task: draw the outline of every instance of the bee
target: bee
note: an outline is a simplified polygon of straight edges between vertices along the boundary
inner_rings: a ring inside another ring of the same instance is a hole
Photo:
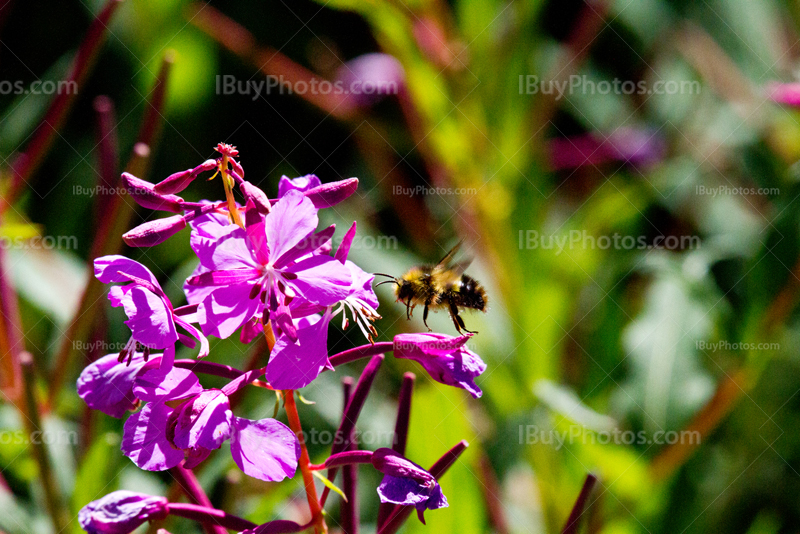
[[[381,273],[375,273],[392,279],[377,284],[396,283],[395,294],[398,302],[405,302],[408,320],[412,315],[413,309],[418,305],[424,306],[423,321],[426,327],[431,331],[427,324],[429,310],[447,309],[458,332],[477,333],[467,329],[462,318],[459,314],[459,310],[467,308],[486,312],[488,299],[485,290],[478,281],[464,273],[472,260],[452,263],[453,258],[460,247],[460,243],[451,249],[436,265],[424,265],[413,267],[400,278]]]

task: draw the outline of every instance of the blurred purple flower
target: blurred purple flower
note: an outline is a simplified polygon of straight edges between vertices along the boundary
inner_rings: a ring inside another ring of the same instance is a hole
[[[378,492],[381,502],[415,506],[421,523],[425,523],[423,514],[426,509],[435,509],[447,507],[448,503],[435,477],[418,465],[406,459],[390,448],[380,448],[372,454],[372,463],[374,467],[385,475],[378,488]]]
[[[553,139],[549,143],[549,149],[551,167],[556,170],[576,168],[588,165],[597,165],[611,161],[623,161],[639,166],[646,166],[654,164],[664,158],[666,150],[665,142],[656,132],[646,129],[628,128],[622,127],[605,137],[592,133],[574,137]]]
[[[794,106],[800,106],[800,82],[783,83],[775,82],[771,82],[764,87],[768,98],[778,103]]]
[[[123,490],[119,490],[108,494],[98,500],[90,502],[79,511],[78,519],[82,528],[90,534],[128,534],[147,521],[165,519],[168,514],[168,502],[166,498],[137,493]]]
[[[396,334],[393,341],[395,357],[415,360],[420,363],[433,379],[443,384],[462,388],[469,392],[473,397],[478,398],[482,395],[482,391],[475,385],[474,379],[483,373],[487,366],[478,355],[466,347],[466,342],[470,339],[471,335],[456,337],[435,333]]]
[[[375,104],[387,95],[396,94],[405,87],[405,73],[401,64],[397,59],[390,55],[379,53],[369,53],[352,59],[339,68],[336,75],[336,83],[340,83],[347,92],[349,98],[356,106],[367,107]]]

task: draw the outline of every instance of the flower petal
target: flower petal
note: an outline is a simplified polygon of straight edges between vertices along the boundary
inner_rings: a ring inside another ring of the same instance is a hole
[[[143,409],[129,417],[125,424],[121,450],[127,456],[140,468],[151,471],[162,471],[178,465],[184,459],[184,453],[172,447],[166,437],[165,431],[167,420],[173,409],[161,403],[148,403]]]
[[[307,386],[326,368],[331,367],[328,360],[327,341],[328,326],[330,319],[330,311],[313,323],[311,318],[304,318],[298,321],[297,335],[298,339],[296,343],[284,335],[279,336],[273,349],[267,368],[266,378],[275,389],[297,389]]]
[[[272,210],[266,217],[266,233],[270,251],[270,258],[273,263],[278,263],[282,255],[293,249],[299,242],[316,229],[318,222],[317,210],[311,201],[298,191],[291,190],[274,205]]]
[[[233,417],[233,432],[231,444],[231,454],[238,467],[249,476],[267,481],[279,481],[285,478],[294,476],[300,455],[300,446],[294,433],[285,425],[274,419],[264,419],[256,421]]]
[[[346,298],[349,293],[351,282],[350,270],[340,262],[329,256],[314,256],[302,260],[289,267],[285,270],[298,276],[293,280],[287,280],[288,284],[307,301],[324,306],[329,306]]]

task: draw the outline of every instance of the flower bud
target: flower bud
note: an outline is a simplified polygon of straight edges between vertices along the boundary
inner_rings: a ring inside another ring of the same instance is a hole
[[[128,192],[137,203],[143,207],[154,210],[165,211],[169,211],[175,213],[179,213],[183,211],[182,203],[183,199],[174,195],[167,195],[156,192],[154,185],[144,180],[142,180],[128,173],[123,173],[122,178]]]
[[[80,510],[78,518],[81,526],[85,531],[94,534],[125,534],[131,532],[147,521],[164,519],[168,514],[168,499],[161,497],[121,490],[110,493],[98,500],[90,502]]]
[[[217,163],[214,159],[209,159],[202,164],[194,168],[172,174],[165,179],[154,186],[155,192],[163,195],[174,194],[184,190],[200,173],[212,170],[217,167]]]
[[[125,243],[132,247],[148,247],[158,245],[187,226],[185,218],[180,215],[177,215],[146,222],[138,226],[126,233],[122,236]]]
[[[431,333],[416,333],[414,334],[397,334],[394,339],[394,357],[416,360],[426,370],[433,379],[443,384],[461,388],[467,390],[473,397],[478,398],[483,394],[473,380],[485,371],[486,365],[478,355],[465,346],[470,335],[454,337],[443,334]]]
[[[345,200],[355,192],[359,182],[357,177],[347,179],[330,183],[323,184],[303,192],[313,203],[316,208],[321,209],[331,207]]]

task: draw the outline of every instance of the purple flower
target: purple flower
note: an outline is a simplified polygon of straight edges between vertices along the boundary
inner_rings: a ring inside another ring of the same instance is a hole
[[[118,354],[110,354],[100,358],[86,367],[82,372],[77,381],[77,390],[80,397],[92,408],[118,419],[122,417],[127,410],[134,410],[138,404],[137,400],[133,392],[134,381],[145,363],[142,353],[135,353],[128,365],[118,361]]]
[[[345,63],[337,72],[336,79],[348,88],[350,97],[356,106],[371,106],[390,94],[396,95],[405,84],[405,73],[403,67],[397,59],[390,55],[379,53],[370,53],[358,57]]]
[[[163,356],[159,354],[152,354],[146,362],[143,353],[139,352],[133,354],[128,362],[121,362],[117,354],[106,355],[84,368],[77,382],[78,394],[89,406],[115,418],[121,418],[127,410],[135,410],[141,400],[148,401],[171,400],[185,397],[201,392],[202,388],[195,374],[188,370],[172,367],[171,363],[166,365],[164,371],[160,367]],[[173,350],[167,349],[169,358]]]
[[[473,397],[478,398],[483,394],[473,380],[485,371],[486,365],[477,354],[467,348],[466,343],[472,335],[456,337],[434,333],[414,333],[412,334],[399,334],[394,337],[394,353],[395,357],[415,360],[420,363],[433,379],[443,384],[462,388],[468,391]]]
[[[651,165],[663,159],[666,149],[663,139],[657,133],[646,129],[620,128],[606,136],[592,134],[560,139],[554,139],[549,142],[551,165],[555,170],[574,168],[590,165],[597,165],[611,161],[618,161],[629,162],[635,165],[644,166]]]
[[[292,342],[297,342],[298,336],[289,305],[295,298],[320,306],[327,306],[346,298],[350,283],[350,272],[328,255],[315,254],[320,245],[320,238],[314,234],[318,222],[317,211],[312,202],[299,191],[291,190],[278,200],[264,218],[254,209],[247,209],[247,230],[231,225],[215,228],[208,220],[192,234],[192,245],[201,262],[198,269],[186,284],[188,301],[199,304],[197,316],[204,333],[225,339],[252,318],[268,317],[279,334],[287,335]]]
[[[426,509],[435,509],[447,507],[448,503],[435,477],[418,465],[404,458],[391,449],[387,448],[380,448],[372,454],[372,463],[374,467],[385,475],[378,488],[378,492],[381,502],[415,506],[420,522],[425,523],[423,514]]]
[[[148,349],[174,347],[174,343],[179,340],[193,348],[194,343],[190,338],[177,332],[176,326],[180,326],[201,343],[199,358],[208,355],[208,343],[205,337],[194,327],[177,315],[170,302],[153,274],[144,265],[119,255],[98,257],[94,262],[96,276],[102,283],[118,283],[123,285],[112,287],[109,292],[109,299],[114,307],[122,305],[129,319],[125,324],[131,329],[132,335],[131,340],[139,343]]]
[[[81,526],[85,531],[91,534],[126,534],[134,530],[145,522],[151,520],[160,520],[166,518],[168,514],[168,502],[166,498],[137,493],[123,490],[119,490],[108,494],[100,499],[90,502],[80,510],[78,518]]]
[[[231,440],[231,453],[236,463],[245,474],[266,481],[279,481],[294,475],[300,454],[300,447],[294,433],[288,427],[273,418],[254,421],[234,416],[231,411],[228,395],[225,391],[212,389],[202,391],[175,408],[156,402],[150,403],[126,421],[122,446],[123,453],[134,461],[141,469],[160,471],[176,466],[186,457],[185,468],[193,468],[208,457],[211,451],[220,448],[225,441]]]
[[[765,88],[765,92],[770,99],[778,103],[794,106],[800,105],[800,83],[796,82],[790,83],[769,82]]]

